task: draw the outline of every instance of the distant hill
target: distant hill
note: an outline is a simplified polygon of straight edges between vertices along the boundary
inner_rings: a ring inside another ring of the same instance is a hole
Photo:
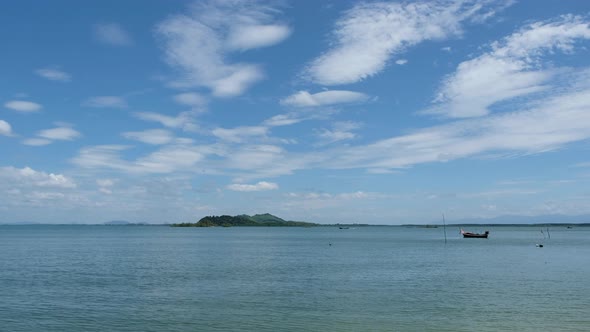
[[[132,222],[121,220],[112,220],[114,221],[105,222],[104,225],[113,226],[135,226],[148,225],[147,223],[143,222]]]
[[[128,225],[133,223],[127,221],[121,220],[112,220],[114,221],[110,221],[103,223],[106,225]]]
[[[297,226],[301,227],[312,226],[316,226],[317,224],[307,222],[295,221],[288,221],[273,215],[267,213],[265,214],[257,214],[253,216],[246,215],[228,216],[230,215],[214,216],[205,216],[196,223],[183,223],[171,224],[172,227],[221,227],[244,226],[270,226],[274,227],[279,226]]]
[[[37,225],[41,223],[30,221],[19,221],[17,222],[0,222],[1,225]]]

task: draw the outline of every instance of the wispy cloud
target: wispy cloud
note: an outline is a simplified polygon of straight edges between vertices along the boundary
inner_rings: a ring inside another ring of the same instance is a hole
[[[316,151],[294,152],[277,145],[251,143],[256,140],[268,140],[269,125],[290,124],[299,118],[288,116],[268,119],[265,126],[253,126],[214,129],[211,133],[221,141],[211,146],[194,146],[189,144],[166,146],[155,152],[129,162],[121,157],[124,147],[94,147],[83,149],[75,160],[76,164],[85,167],[118,169],[129,172],[165,173],[175,171],[194,172],[196,164],[201,172],[220,172],[241,178],[238,182],[290,174],[295,170],[308,169],[366,169],[375,173],[385,173],[426,163],[437,163],[466,158],[479,158],[490,154],[503,155],[517,155],[539,153],[558,149],[569,143],[590,139],[590,68],[567,74],[572,84],[527,104],[521,104],[513,112],[496,114],[478,118],[459,120],[443,125],[428,127],[404,135],[387,138],[369,144],[351,145],[330,145]],[[356,137],[355,130],[361,125],[354,122],[341,122],[319,133],[320,137],[331,141],[349,140]]]
[[[63,127],[59,127],[43,130],[38,133],[37,136],[50,140],[72,140],[81,136],[79,132],[69,127],[61,126]]]
[[[51,144],[53,141],[48,139],[42,138],[30,138],[22,141],[22,144],[30,146],[43,146]]]
[[[274,190],[278,189],[280,187],[275,183],[263,181],[262,181],[255,184],[232,184],[227,186],[227,189],[234,191],[245,192],[263,191]]]
[[[195,121],[195,112],[181,112],[175,117],[152,112],[139,112],[134,114],[137,117],[142,120],[147,121],[156,122],[160,123],[166,127],[172,128],[176,128],[192,132],[197,131],[199,127],[198,126]]]
[[[575,41],[579,39],[590,39],[590,28],[589,23],[580,17],[568,15],[553,21],[532,23],[519,31],[498,42],[492,43],[490,51],[470,60],[460,63],[455,72],[445,79],[432,108],[428,109],[427,113],[434,113],[457,118],[483,116],[489,113],[492,106],[502,101],[551,89],[552,81],[561,72],[554,68],[542,68],[547,67],[541,59],[547,53],[551,54],[557,51],[568,53],[574,52]]]
[[[306,91],[301,91],[286,98],[281,100],[281,104],[288,106],[303,107],[312,107],[333,105],[340,104],[359,103],[369,101],[369,96],[363,93],[343,90],[332,90],[330,91],[325,91],[313,94]]]
[[[242,94],[253,84],[262,79],[264,75],[260,66],[250,63],[230,63],[227,56],[230,52],[270,46],[283,41],[290,34],[290,28],[285,24],[276,21],[274,17],[278,12],[277,8],[254,1],[234,0],[236,1],[213,1],[199,2],[193,7],[191,15],[177,15],[169,18],[157,26],[156,31],[163,44],[167,63],[181,70],[183,74],[174,84],[182,86],[202,86],[211,89],[214,96],[221,97],[230,97]]]
[[[71,159],[72,163],[81,167],[88,168],[96,168],[113,169],[125,171],[131,171],[130,163],[124,160],[120,157],[120,153],[130,147],[122,145],[99,145],[97,146],[92,146],[83,148],[79,151],[77,156]]]
[[[115,183],[116,182],[112,179],[97,179],[96,182],[98,186],[103,187],[112,187]]]
[[[54,68],[42,68],[37,70],[36,69],[35,73],[40,76],[49,80],[63,82],[69,82],[71,79],[71,75],[61,70]]]
[[[366,202],[373,200],[382,199],[392,200],[392,196],[379,193],[360,191],[355,191],[351,192],[334,193],[320,192],[291,192],[284,195],[285,199],[281,205],[289,210],[293,209],[306,211],[306,214],[312,211],[327,209],[339,209],[331,212],[336,214],[346,210],[346,206],[350,205],[353,200],[355,205],[355,210],[364,205],[363,201]],[[350,221],[351,215],[343,217]],[[356,211],[355,213],[363,214],[363,212]]]
[[[52,143],[57,140],[65,140],[69,141],[80,137],[81,135],[78,131],[74,130],[69,124],[65,123],[56,123],[57,127],[48,129],[42,130],[37,133],[35,138],[29,138],[22,141],[22,144],[32,146],[44,146]]]
[[[119,24],[115,23],[105,23],[101,24],[94,25],[94,32],[95,36],[100,42],[111,45],[116,46],[128,46],[132,44],[132,40],[130,36]]]
[[[248,139],[255,137],[265,137],[268,131],[268,128],[263,126],[243,126],[229,129],[223,128],[216,128],[212,130],[212,134],[217,137],[225,141],[237,143],[245,142]]]
[[[301,154],[291,153],[280,146],[267,144],[244,144],[230,148],[217,156],[224,158],[218,164],[225,170],[237,173],[242,180],[249,179],[257,179],[282,175],[291,174],[295,170],[309,168],[315,157],[313,154]]]
[[[136,140],[145,143],[155,145],[169,144],[174,138],[174,135],[170,131],[161,129],[153,129],[149,130],[146,130],[138,132],[126,132],[121,135],[126,138]]]
[[[21,100],[12,100],[12,101],[5,102],[4,107],[20,112],[27,113],[36,112],[42,109],[42,107],[40,104],[33,102]]]
[[[165,173],[176,171],[194,172],[196,168],[203,172],[220,172],[234,175],[244,181],[290,174],[295,170],[308,169],[366,169],[375,173],[384,173],[420,164],[445,162],[465,158],[477,158],[492,154],[502,156],[541,153],[558,149],[569,143],[590,139],[590,68],[576,73],[567,73],[572,84],[527,104],[519,105],[515,112],[501,113],[478,118],[459,120],[443,125],[428,127],[404,135],[387,138],[368,144],[338,146],[334,145],[312,152],[294,152],[277,145],[251,143],[256,140],[267,140],[269,127],[263,126],[239,127],[230,129],[218,128],[213,134],[222,141],[211,146],[194,146],[190,144],[168,146],[129,162],[120,156],[125,147],[115,146],[84,148],[74,162],[82,167],[116,169],[128,172]],[[324,131],[324,139],[337,141],[354,138],[358,123],[343,121]],[[271,118],[268,123],[289,124],[291,117]]]
[[[299,114],[295,113],[289,113],[287,114],[281,114],[277,115],[265,120],[263,123],[263,125],[271,127],[281,126],[285,126],[295,124],[305,120],[306,119]]]
[[[106,145],[86,147],[80,150],[77,156],[71,159],[72,163],[81,167],[91,169],[112,169],[130,173],[159,174],[166,174],[176,172],[189,172],[193,171],[198,162],[202,161],[207,154],[211,153],[207,147],[202,147],[185,144],[176,144],[172,145],[166,145],[151,153],[131,161],[122,158],[121,153],[130,147],[119,145]]]
[[[333,124],[331,129],[323,129],[317,134],[320,139],[320,144],[324,145],[342,141],[346,140],[350,140],[356,138],[357,134],[353,132],[361,127],[361,124],[355,122],[348,121],[344,122],[337,122]]]
[[[182,105],[198,108],[205,106],[207,103],[207,99],[201,95],[197,93],[191,92],[185,92],[187,93],[182,93],[178,94],[173,97],[174,101]]]
[[[112,187],[114,186],[116,181],[112,179],[97,179],[96,182],[99,188],[98,189],[99,192],[109,195],[113,193],[112,191]]]
[[[491,16],[498,9],[506,5],[490,1],[442,1],[400,3],[394,2],[364,2],[357,4],[343,15],[336,23],[332,34],[333,46],[328,51],[311,62],[304,73],[311,81],[324,85],[334,85],[354,83],[375,75],[382,71],[393,56],[402,52],[409,47],[428,40],[440,40],[462,33],[461,23],[467,20],[471,21],[485,13]]]
[[[501,113],[480,118],[457,121],[446,125],[425,128],[410,134],[378,141],[368,145],[348,148],[330,152],[334,158],[325,161],[328,167],[343,168],[351,168],[364,167],[380,169],[396,169],[424,163],[440,162],[495,153],[504,154],[523,154],[540,153],[557,149],[568,143],[584,140],[590,138],[590,67],[576,74],[568,73],[568,77],[576,83],[564,90],[558,90],[553,93],[526,105],[520,105],[518,110],[508,113]]]
[[[124,98],[117,96],[95,96],[97,97],[92,97],[88,99],[81,104],[84,106],[98,108],[127,108],[127,103]]]
[[[13,134],[11,125],[7,122],[3,120],[0,120],[0,135],[7,136],[12,136]]]
[[[196,164],[204,159],[205,155],[202,150],[198,147],[179,145],[173,145],[171,146],[166,146],[159,150],[154,152],[147,156],[139,159],[135,162],[135,167],[137,172],[162,173],[170,173],[178,171],[190,171]]]

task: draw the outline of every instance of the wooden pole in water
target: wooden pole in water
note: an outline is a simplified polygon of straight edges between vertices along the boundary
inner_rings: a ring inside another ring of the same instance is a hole
[[[444,213],[442,214],[443,220],[443,226],[444,232],[445,242],[445,246],[447,243],[446,227],[446,222],[445,220]]]

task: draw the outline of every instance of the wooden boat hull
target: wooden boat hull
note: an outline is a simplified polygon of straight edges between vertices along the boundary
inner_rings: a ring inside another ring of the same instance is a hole
[[[463,237],[466,238],[488,238],[488,235],[486,234],[463,234]]]
[[[461,230],[461,234],[462,234],[464,238],[488,238],[489,231],[485,231],[485,233],[477,233],[465,232],[462,228]]]

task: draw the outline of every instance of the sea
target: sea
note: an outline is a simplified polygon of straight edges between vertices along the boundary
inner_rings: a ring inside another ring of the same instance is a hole
[[[468,231],[490,231],[489,239],[462,239],[456,226],[446,227],[446,243],[443,227],[429,228],[396,226],[334,227],[272,227],[176,228],[164,226],[33,225],[0,226],[0,331],[590,331],[590,227],[540,226],[520,226],[469,227]]]

